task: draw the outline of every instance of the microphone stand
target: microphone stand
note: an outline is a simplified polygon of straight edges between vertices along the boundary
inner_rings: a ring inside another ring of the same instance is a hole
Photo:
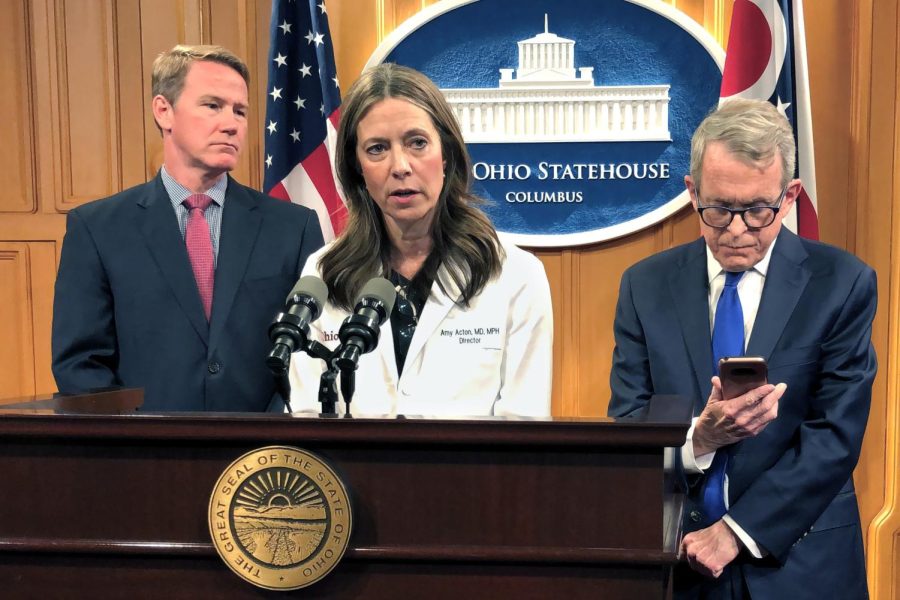
[[[288,413],[293,413],[290,403],[290,384],[287,370],[274,371],[274,368],[272,372],[275,381],[276,393],[280,398],[286,408]]]
[[[308,336],[309,330],[308,324],[301,326],[300,318],[296,315],[286,312],[278,314],[275,320],[270,326],[268,331],[270,339],[276,343],[266,360],[266,364],[270,370],[275,380],[276,393],[281,399],[289,414],[293,412],[290,402],[290,396],[291,388],[288,373],[292,353],[295,351],[296,337],[302,335],[304,339]],[[286,338],[286,342],[278,342],[279,338]]]
[[[336,381],[337,373],[333,368],[330,368],[323,372],[320,378],[320,382],[318,394],[318,400],[322,407],[320,415],[336,416],[336,402],[338,397]]]
[[[355,375],[356,365],[344,363],[336,359],[344,350],[344,346],[340,345],[333,351],[329,350],[326,346],[315,340],[307,339],[301,347],[310,357],[323,360],[328,368],[321,374],[318,395],[318,400],[322,408],[320,414],[324,416],[336,416],[336,403],[338,398],[337,387],[337,380],[340,373],[340,389],[345,401],[346,411],[345,416],[350,417],[350,405],[355,389]],[[289,402],[290,394],[290,385],[287,368],[281,368],[281,361],[273,361],[268,363],[276,382],[276,390],[289,412],[293,412]],[[288,352],[288,361],[290,356]]]
[[[321,414],[327,416],[336,416],[337,387],[336,382],[338,372],[333,360],[340,348],[340,347],[333,352],[316,340],[308,339],[302,348],[311,358],[318,358],[324,361],[327,367],[320,377],[320,382],[318,394],[318,400],[322,407]]]
[[[333,364],[340,370],[340,377],[341,393],[345,401],[346,415],[350,417],[350,407],[355,390],[355,373],[358,366],[358,361],[362,352],[358,344],[354,343],[349,343],[345,345],[341,344],[335,349]]]
[[[351,414],[350,408],[353,395],[355,391],[355,375],[356,367],[351,368],[340,368],[340,377],[341,393],[344,397],[346,413],[345,416],[350,418]]]

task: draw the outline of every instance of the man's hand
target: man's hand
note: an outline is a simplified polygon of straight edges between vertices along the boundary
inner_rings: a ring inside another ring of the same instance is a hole
[[[786,389],[786,384],[782,383],[775,386],[768,384],[759,387],[733,399],[723,399],[720,379],[716,376],[712,378],[712,388],[707,404],[697,420],[692,439],[695,456],[700,456],[737,442],[743,439],[755,436],[777,417],[778,402]]]
[[[723,520],[719,520],[711,526],[688,534],[683,538],[681,546],[681,554],[686,557],[689,564],[692,569],[708,577],[718,578],[722,573],[725,567],[737,557],[740,547],[738,539],[732,530]]]

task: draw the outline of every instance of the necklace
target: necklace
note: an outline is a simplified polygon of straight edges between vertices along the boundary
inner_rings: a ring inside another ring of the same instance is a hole
[[[401,314],[412,319],[414,323],[418,324],[418,316],[415,304],[407,295],[407,285],[396,284],[395,289],[398,295],[403,301],[397,304],[397,309]]]

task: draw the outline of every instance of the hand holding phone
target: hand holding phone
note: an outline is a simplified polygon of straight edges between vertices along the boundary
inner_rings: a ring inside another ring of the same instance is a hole
[[[719,362],[719,375],[722,387],[723,398],[727,400],[740,396],[767,383],[767,363],[765,358],[756,356],[747,356],[743,357],[724,357]]]
[[[752,391],[767,384],[767,364],[763,357],[735,357],[722,359],[719,363],[720,390],[713,388],[704,410],[700,414],[694,430],[693,443],[695,456],[699,456],[757,435],[773,420],[777,417],[779,401],[787,387],[783,382],[766,388],[762,397],[749,397],[739,401],[734,400]]]

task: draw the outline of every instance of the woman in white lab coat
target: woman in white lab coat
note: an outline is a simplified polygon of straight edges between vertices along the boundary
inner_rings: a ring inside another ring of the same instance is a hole
[[[385,63],[364,72],[349,90],[343,104],[337,142],[336,170],[346,197],[349,220],[340,238],[309,257],[303,275],[319,275],[329,287],[329,300],[309,335],[331,349],[337,346],[339,328],[352,311],[362,287],[374,276],[388,277],[398,293],[392,313],[381,328],[380,342],[372,353],[360,356],[351,413],[362,414],[458,417],[485,415],[549,416],[552,366],[552,314],[549,288],[543,266],[537,258],[501,240],[470,190],[470,161],[456,119],[440,91],[426,76],[406,67]],[[324,362],[298,353],[291,358],[292,409],[319,412],[318,389]]]

